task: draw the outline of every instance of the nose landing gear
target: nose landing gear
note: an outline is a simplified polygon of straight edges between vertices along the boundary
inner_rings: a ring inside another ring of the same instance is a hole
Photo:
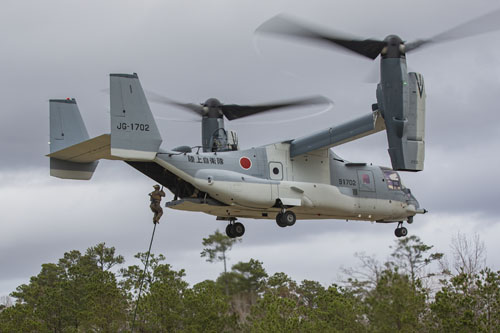
[[[245,232],[245,228],[243,224],[239,222],[234,222],[237,220],[232,218],[226,228],[226,235],[231,238],[242,237]]]
[[[395,230],[395,236],[399,238],[399,237],[403,237],[407,236],[408,232],[407,228],[403,227],[403,221],[399,221],[398,224],[397,228]]]

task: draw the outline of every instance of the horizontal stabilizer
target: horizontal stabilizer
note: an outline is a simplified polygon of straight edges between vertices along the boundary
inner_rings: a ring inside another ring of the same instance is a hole
[[[111,138],[109,134],[106,134],[90,139],[47,155],[49,157],[64,161],[79,163],[87,163],[97,161],[101,159],[119,160],[120,158],[111,155]]]

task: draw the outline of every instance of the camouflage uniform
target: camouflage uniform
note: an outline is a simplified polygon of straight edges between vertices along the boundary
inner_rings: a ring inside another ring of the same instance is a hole
[[[160,186],[158,185],[154,185],[155,190],[149,194],[151,203],[150,206],[151,209],[154,214],[153,219],[153,223],[159,223],[160,218],[163,214],[163,209],[162,209],[160,204],[162,197],[166,197],[164,191],[160,190]]]

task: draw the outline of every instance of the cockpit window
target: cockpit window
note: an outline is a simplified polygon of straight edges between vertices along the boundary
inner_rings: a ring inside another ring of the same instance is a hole
[[[392,170],[384,170],[384,174],[387,185],[389,190],[401,190],[402,186],[400,178],[398,173]]]

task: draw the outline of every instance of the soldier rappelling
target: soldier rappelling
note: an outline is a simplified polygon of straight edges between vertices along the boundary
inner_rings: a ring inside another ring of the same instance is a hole
[[[153,219],[153,223],[155,224],[159,223],[160,218],[163,214],[163,209],[162,209],[160,204],[162,197],[165,197],[165,193],[162,188],[161,190],[159,185],[155,185],[153,186],[155,190],[153,192],[149,193],[151,203],[150,206],[151,209],[154,214]]]

